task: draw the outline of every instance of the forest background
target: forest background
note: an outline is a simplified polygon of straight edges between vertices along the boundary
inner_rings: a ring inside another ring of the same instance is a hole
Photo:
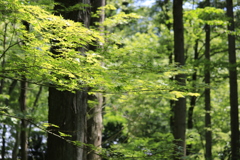
[[[97,1],[91,0],[70,1],[64,0],[1,0],[0,5],[0,48],[1,52],[0,57],[1,62],[0,73],[0,133],[1,159],[42,160],[46,159],[71,160],[137,159],[162,160],[176,159],[236,160],[240,159],[238,104],[238,80],[239,34],[240,14],[238,1],[226,0],[177,0],[173,1],[167,0],[146,1],[136,0],[101,0]]]

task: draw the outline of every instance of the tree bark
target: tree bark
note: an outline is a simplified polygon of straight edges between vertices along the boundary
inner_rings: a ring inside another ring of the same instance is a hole
[[[69,91],[60,91],[53,87],[49,87],[49,100],[48,98],[49,105],[49,114],[48,118],[50,123],[59,126],[59,128],[51,128],[51,131],[56,134],[61,132],[72,136],[64,139],[64,140],[51,134],[48,134],[47,151],[47,160],[86,160],[86,150],[82,144],[87,142],[86,134],[87,130],[87,93],[86,89],[73,93]],[[90,19],[90,7],[85,7],[84,10],[75,10],[67,12],[59,10],[78,4],[78,3],[89,4],[90,6],[90,0],[75,0],[71,1],[63,0],[54,1],[59,3],[62,5],[56,5],[54,9],[58,15],[62,15],[65,19],[69,19],[77,22],[81,22],[86,26],[84,27],[89,27]],[[80,146],[76,146],[72,145],[70,141],[76,141],[81,142]],[[78,48],[79,51],[84,52],[82,48]],[[69,141],[65,141],[68,139]]]
[[[205,95],[205,129],[206,127],[205,134],[205,142],[206,140],[205,149],[205,156],[206,160],[211,160],[212,158],[212,139],[211,122],[211,113],[210,115],[211,109],[211,94],[209,86],[210,86],[210,27],[209,25],[205,25],[205,31],[206,35],[205,40],[205,60],[206,60],[204,77],[205,81],[205,84],[208,85],[205,89],[204,93]]]
[[[175,160],[182,159],[182,157],[186,155],[185,135],[186,129],[186,99],[184,98],[178,98],[178,101],[175,102],[174,111],[174,126],[173,133],[175,141],[176,146],[176,150],[175,152],[176,154],[174,158]],[[185,64],[184,47],[184,37],[183,30],[184,32],[183,21],[183,7],[182,9],[183,1],[181,0],[174,0],[173,3],[173,19],[174,39],[174,49],[175,63],[180,67],[184,65]],[[175,78],[176,82],[181,86],[185,86],[185,75],[183,74],[177,74]]]
[[[89,105],[88,109],[88,113],[90,116],[87,123],[88,123],[88,135],[87,140],[88,138],[88,144],[90,144],[94,146],[95,147],[101,147],[102,141],[102,127],[103,129],[102,122],[102,112],[103,100],[103,96],[101,93],[97,93],[97,94],[91,96],[91,99],[89,96],[89,100],[97,101],[98,104],[91,107],[91,105]],[[99,154],[99,152],[93,149],[90,148],[88,149],[87,160],[100,160],[101,158],[101,156]]]
[[[204,97],[205,111],[205,152],[205,159],[208,160],[212,160],[212,140],[211,121],[211,98],[210,81],[211,81],[210,64],[211,60],[210,59],[210,43],[211,29],[210,25],[206,24],[204,30],[205,28],[205,50],[204,54],[205,58],[204,71],[204,81],[207,86],[205,88],[204,93],[205,99]],[[200,7],[208,7],[210,6],[210,2],[211,1],[207,0],[203,2],[205,4]]]
[[[20,136],[21,142],[20,140],[21,152],[21,159],[23,160],[27,160],[28,158],[28,137],[27,126],[28,124],[26,119],[24,118],[22,119],[21,120],[21,131]],[[26,113],[27,108],[26,103],[27,85],[27,81],[24,75],[23,77],[22,75],[22,79],[20,85],[20,98],[19,96],[20,109],[23,115],[27,114]]]
[[[238,112],[239,114],[238,107],[238,91],[237,76],[236,59],[235,36],[229,33],[228,38],[228,45],[229,63],[230,67],[229,68],[229,75],[230,95],[230,105],[231,129],[231,146],[232,160],[238,160],[240,159],[239,146],[239,117]],[[226,0],[227,4],[227,16],[231,19],[229,20],[230,24],[228,26],[228,30],[234,32],[235,28],[234,23],[233,4],[233,0]]]
[[[78,141],[84,143],[86,142],[86,120],[87,98],[87,92],[83,91],[77,91],[74,93],[67,91],[60,91],[53,87],[49,87],[49,123],[59,126],[59,128],[52,128],[50,131],[58,135],[60,131],[61,132],[72,136],[66,139],[72,141]],[[78,146],[75,146],[69,142],[53,135],[48,133],[47,154],[47,159],[50,160],[56,159],[59,160],[86,160],[86,154],[84,153],[84,149],[82,145]]]

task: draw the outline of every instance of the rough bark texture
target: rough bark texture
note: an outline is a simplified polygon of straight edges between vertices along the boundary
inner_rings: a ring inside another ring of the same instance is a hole
[[[85,143],[86,141],[86,120],[87,98],[87,93],[83,91],[76,91],[76,93],[72,93],[68,91],[59,91],[52,87],[49,90],[49,123],[59,126],[59,128],[52,127],[51,131],[56,134],[59,134],[58,131],[73,136],[65,139],[73,141],[79,141]],[[86,155],[84,152],[84,148],[82,149],[79,147],[73,145],[65,140],[59,138],[54,135],[50,134],[48,136],[48,141],[47,160],[55,160],[53,159],[61,160],[86,160]]]
[[[176,102],[174,108],[174,126],[173,133],[175,141],[176,147],[176,153],[177,155],[173,158],[177,160],[179,159],[183,159],[181,158],[186,155],[185,137],[186,127],[186,99],[184,98],[179,98]],[[174,0],[173,3],[173,15],[174,23],[173,21],[174,37],[174,51],[175,61],[180,67],[184,65],[185,64],[184,47],[184,37],[183,32],[184,28],[183,25],[183,7],[182,9],[183,1],[181,0]],[[175,79],[180,86],[184,86],[185,84],[185,75],[183,74],[178,74],[180,75],[176,75]]]
[[[230,65],[229,70],[229,74],[230,94],[230,102],[231,110],[230,108],[231,126],[231,146],[232,160],[238,160],[240,159],[239,143],[239,117],[238,112],[239,114],[238,107],[238,89],[237,78],[236,59],[235,39],[235,36],[230,34],[228,36],[228,43],[229,61]],[[228,27],[228,30],[233,31],[235,30],[234,25],[233,5],[233,4],[232,0],[226,0],[227,4],[227,16],[231,19],[229,20],[230,24]]]
[[[82,143],[87,143],[87,107],[87,100],[88,96],[86,91],[77,91],[74,93],[67,91],[60,91],[53,87],[49,87],[49,122],[60,127],[58,128],[52,128],[52,130],[56,135],[59,131],[72,136],[64,139],[68,139],[71,141],[78,141]],[[50,134],[48,135],[47,154],[47,160],[86,160],[87,158],[86,148],[80,147],[75,146],[65,140],[59,138],[59,137]],[[70,19],[76,22],[81,22],[86,26],[84,27],[89,27],[90,21],[90,6],[88,6],[83,9],[76,10],[68,12],[62,11],[63,7],[62,8],[61,4],[67,8],[74,5],[81,3],[90,4],[90,0],[70,0],[72,1],[64,0],[56,0],[55,2],[62,3],[59,5],[56,5],[54,9],[57,12],[54,14],[61,15],[66,19]],[[84,50],[78,47],[79,51],[84,52]]]
[[[102,127],[103,129],[102,122],[102,113],[103,99],[103,95],[100,93],[95,94],[97,95],[92,95],[91,98],[89,96],[89,99],[91,99],[98,102],[98,104],[91,107],[91,105],[89,105],[88,109],[88,113],[90,116],[87,123],[89,124],[87,130],[88,136],[87,138],[88,144],[94,145],[96,147],[101,147],[102,139]],[[89,150],[88,148],[87,160],[100,160],[101,158],[101,157],[97,151],[93,150],[90,148]]]

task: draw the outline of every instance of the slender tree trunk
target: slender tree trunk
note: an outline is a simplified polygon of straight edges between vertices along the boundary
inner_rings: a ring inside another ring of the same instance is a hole
[[[205,45],[205,60],[206,60],[204,77],[205,81],[205,84],[208,85],[205,89],[204,93],[205,95],[205,129],[206,127],[205,134],[205,138],[206,142],[205,147],[205,156],[206,160],[211,160],[212,158],[212,139],[211,122],[211,113],[210,115],[211,109],[211,98],[209,84],[210,86],[210,27],[211,26],[207,25],[205,27],[206,34]]]
[[[185,135],[186,129],[186,99],[184,98],[179,98],[176,102],[174,108],[174,128],[173,133],[175,141],[176,147],[176,153],[177,155],[173,158],[177,160],[179,159],[183,159],[181,158],[186,155]],[[181,0],[174,0],[173,3],[173,16],[174,22],[173,20],[174,38],[174,49],[175,61],[180,67],[184,65],[185,64],[184,47],[184,37],[183,30],[184,32],[183,21],[183,7],[182,9],[183,1]],[[185,86],[185,75],[183,74],[180,74],[176,75],[175,79],[179,85],[180,86]]]
[[[26,120],[25,119],[21,119],[21,132],[20,136],[21,142],[21,160],[27,160],[28,158],[28,151],[27,153],[28,147],[28,138],[27,125],[28,125]],[[27,82],[25,77],[23,75],[22,78],[20,85],[20,95],[19,99],[20,105],[20,109],[23,115],[26,114],[27,107],[26,104],[27,85]]]
[[[228,44],[229,62],[229,66],[230,64],[229,70],[229,74],[230,94],[230,102],[231,110],[230,108],[231,126],[231,146],[232,160],[238,160],[240,159],[239,140],[239,124],[238,97],[238,90],[237,77],[236,58],[235,40],[235,36],[230,34],[228,36]],[[232,0],[226,0],[227,4],[227,15],[230,19],[229,21],[230,23],[228,27],[229,32],[230,31],[234,31],[235,29],[234,24],[233,5],[233,4]]]
[[[192,96],[190,102],[190,106],[188,110],[188,120],[187,127],[189,130],[193,129],[193,116],[194,110],[196,103],[196,98],[197,98],[196,96]],[[195,42],[194,51],[194,61],[197,62],[199,57],[198,52],[198,40],[199,42],[198,38]],[[194,88],[193,92],[196,92],[196,85],[195,85],[197,78],[197,71],[195,68],[195,71],[192,76],[192,83],[193,83],[192,87]],[[188,144],[190,145],[187,145],[187,149],[186,154],[189,155],[192,153],[192,144]]]
[[[60,131],[71,136],[72,137],[66,138],[71,141],[76,141],[80,142],[80,146],[75,146],[64,140],[51,134],[48,135],[47,150],[47,160],[87,160],[86,155],[86,150],[83,146],[83,143],[87,143],[87,134],[86,136],[87,128],[87,93],[85,88],[81,91],[77,91],[74,93],[67,91],[60,91],[53,87],[49,87],[49,114],[48,118],[50,123],[59,126],[59,128],[51,128],[51,131],[58,135]],[[90,7],[85,7],[84,10],[76,10],[67,12],[59,10],[80,3],[87,4],[91,5],[89,0],[68,1],[69,0],[56,0],[55,2],[61,3],[61,5],[56,5],[54,9],[55,9],[57,15],[61,14],[65,19],[70,19],[76,22],[81,22],[86,26],[84,27],[89,27],[90,17]],[[82,52],[85,51],[81,48],[77,49]],[[64,7],[61,6],[64,5]]]

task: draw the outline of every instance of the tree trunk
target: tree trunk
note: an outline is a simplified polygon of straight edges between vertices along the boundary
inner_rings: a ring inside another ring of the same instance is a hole
[[[21,119],[21,131],[20,136],[21,142],[20,140],[21,150],[21,160],[27,160],[28,158],[28,152],[27,154],[28,146],[28,139],[27,124],[28,126],[26,119],[22,118],[24,119]],[[27,114],[26,113],[27,108],[26,103],[26,98],[27,86],[27,82],[25,77],[23,76],[21,77],[23,77],[21,81],[20,88],[20,95],[19,99],[20,105],[20,109],[23,115]]]
[[[229,66],[230,64],[229,71],[229,75],[230,95],[230,102],[231,110],[230,108],[231,126],[231,146],[232,160],[238,160],[240,159],[239,146],[239,128],[238,101],[238,90],[237,77],[236,58],[235,40],[235,36],[230,34],[228,36],[228,44],[229,62]],[[228,27],[229,32],[230,31],[234,31],[235,30],[234,23],[233,7],[233,3],[232,0],[226,0],[227,4],[227,15],[230,19],[229,21],[230,23]]]
[[[84,143],[86,142],[86,120],[87,98],[87,92],[83,91],[77,91],[74,93],[67,91],[60,91],[55,88],[51,87],[49,89],[49,123],[59,126],[59,128],[52,128],[50,131],[58,135],[60,131],[61,132],[72,136],[66,139],[72,141],[78,141]],[[65,140],[59,138],[54,135],[50,134],[48,135],[47,154],[47,160],[55,160],[53,159],[61,160],[86,160],[86,154],[84,153],[84,149],[82,145],[78,146],[75,146]]]
[[[73,93],[68,91],[60,91],[53,87],[49,87],[49,114],[48,118],[50,123],[59,126],[59,128],[52,128],[51,131],[58,135],[60,131],[61,132],[72,136],[64,139],[72,141],[76,141],[81,142],[80,146],[75,146],[65,140],[59,138],[54,135],[50,134],[48,135],[47,150],[47,159],[50,160],[86,160],[86,150],[83,146],[82,143],[87,143],[86,133],[87,131],[87,92],[84,90]],[[90,4],[89,0],[70,1],[64,0],[56,0],[55,2],[62,4],[60,5],[56,5],[54,9],[57,13],[56,14],[61,15],[66,19],[70,19],[76,22],[81,22],[87,27],[89,26],[90,18],[90,7],[87,7],[83,10],[75,10],[66,12],[61,10],[77,4],[79,3]],[[79,51],[83,51],[83,49],[79,48]]]
[[[95,94],[97,95],[93,95],[89,97],[89,101],[90,100],[96,101],[96,97],[97,98],[97,102],[98,104],[93,106],[89,105],[88,110],[88,115],[90,115],[90,117],[88,120],[88,127],[87,131],[88,135],[87,139],[89,144],[93,145],[95,147],[101,147],[102,139],[102,113],[103,99],[103,95],[100,93]],[[88,149],[87,160],[100,160],[101,158],[101,157],[97,151],[93,149],[90,148]]]
[[[173,133],[175,141],[176,147],[175,154],[176,152],[174,159],[179,160],[177,159],[182,159],[182,157],[186,155],[185,137],[186,127],[186,99],[184,98],[179,98],[176,102],[174,108],[174,126]],[[173,20],[174,38],[174,51],[175,61],[179,67],[183,66],[185,64],[184,49],[184,37],[183,30],[184,32],[183,21],[183,7],[182,9],[183,1],[181,0],[174,0],[173,3],[173,16],[174,22]],[[183,74],[180,74],[176,75],[175,79],[179,85],[180,86],[185,86],[185,75]]]
[[[206,140],[205,149],[205,156],[206,160],[211,160],[212,158],[212,139],[211,122],[211,113],[210,115],[211,109],[211,98],[209,84],[210,86],[210,27],[211,26],[207,25],[205,27],[206,34],[205,45],[205,60],[206,60],[204,77],[205,81],[205,84],[208,85],[205,89],[204,93],[205,95],[205,129],[206,127],[205,134],[205,142]]]

